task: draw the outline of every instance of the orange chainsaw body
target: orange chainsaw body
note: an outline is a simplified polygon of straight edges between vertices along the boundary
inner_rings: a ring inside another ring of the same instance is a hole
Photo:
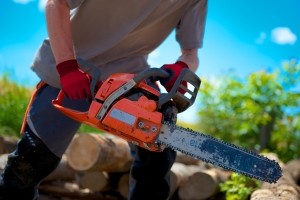
[[[62,106],[64,94],[61,90],[57,99],[52,101],[53,106],[67,116],[73,119],[109,133],[113,134],[139,146],[152,151],[162,151],[164,146],[156,143],[156,139],[161,130],[163,119],[162,109],[165,104],[172,101],[178,110],[178,112],[183,112],[194,103],[201,81],[193,72],[187,69],[182,70],[171,90],[166,94],[162,94],[157,90],[147,84],[145,80],[149,78],[154,78],[154,80],[158,80],[166,78],[171,75],[167,72],[159,68],[153,68],[142,71],[137,74],[119,73],[111,75],[100,87],[95,94],[88,111],[82,112]],[[91,91],[94,91],[97,84],[97,79],[93,79],[91,83]],[[182,82],[190,83],[192,90],[180,83]],[[95,68],[95,77],[99,77]],[[185,93],[190,94],[185,96]],[[181,91],[185,91],[183,94]]]
[[[137,145],[152,151],[161,151],[161,148],[155,144],[155,140],[160,131],[162,120],[162,113],[157,111],[157,102],[149,98],[144,94],[148,94],[157,98],[161,93],[142,81],[135,86],[134,89],[138,89],[140,94],[137,99],[132,100],[124,95],[113,101],[107,106],[105,104],[105,101],[124,85],[134,78],[134,74],[112,74],[101,86],[98,90],[92,102],[88,111],[84,112],[80,112],[72,109],[66,108],[62,106],[63,96],[64,96],[61,91],[57,99],[53,101],[53,104],[56,108],[69,117],[82,123],[84,123],[96,128],[113,134]],[[103,116],[99,118],[99,112],[105,105],[107,108],[106,108]]]

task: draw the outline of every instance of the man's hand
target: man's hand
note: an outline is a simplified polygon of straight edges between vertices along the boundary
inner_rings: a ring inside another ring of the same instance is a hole
[[[185,62],[181,61],[177,61],[176,63],[172,64],[167,64],[162,66],[161,69],[162,69],[168,72],[170,75],[168,78],[160,80],[160,82],[165,88],[168,92],[171,90],[174,84],[182,70],[186,68],[189,69],[188,65]],[[182,82],[183,85],[186,86],[187,86],[187,84],[186,82]],[[184,91],[179,91],[182,93],[184,93]]]
[[[88,98],[91,99],[92,95],[90,89],[91,76],[81,70],[80,69],[76,60],[75,59],[71,59],[58,64],[56,68],[60,76],[60,80],[62,88],[66,96],[72,99],[84,99]]]

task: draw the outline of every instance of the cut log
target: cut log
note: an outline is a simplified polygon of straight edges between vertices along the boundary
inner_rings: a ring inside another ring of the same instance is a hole
[[[125,172],[130,170],[130,166],[133,159],[131,155],[130,148],[127,142],[120,138],[107,134],[99,135],[101,134],[77,134],[72,141],[69,147],[66,152],[68,163],[72,168],[78,171],[95,171],[118,172]]]
[[[193,158],[190,156],[184,154],[180,152],[177,152],[176,161],[176,162],[181,163],[187,165],[199,165],[199,162],[202,162],[197,159]]]
[[[290,174],[287,170],[283,169],[283,176],[279,179],[277,183],[273,184],[265,183],[262,184],[261,189],[254,191],[251,196],[251,200],[263,200],[262,194],[260,193],[264,192],[265,194],[265,190],[270,190],[268,191],[272,192],[272,196],[270,194],[268,198],[273,197],[271,198],[277,198],[289,200],[299,200],[300,198],[300,193],[299,188]]]
[[[4,154],[13,152],[16,149],[17,145],[18,139],[16,138],[5,136],[0,136],[0,154]]]
[[[175,162],[172,167],[171,169],[170,178],[170,193],[169,197],[171,198],[174,194],[175,192],[181,184],[183,182],[190,176],[194,173],[203,169],[198,166],[190,165],[186,165],[181,163]],[[129,194],[129,183],[130,175],[131,174],[127,173],[123,175],[122,176],[119,181],[118,190],[123,197],[127,199]]]
[[[205,170],[201,167],[196,165],[186,165],[182,163],[176,162],[175,162],[172,167],[171,169],[170,178],[170,197],[172,197],[176,191],[188,178],[190,176],[194,173],[200,171]]]
[[[181,200],[188,200],[192,199],[195,200],[199,200],[206,199],[213,196],[218,193],[219,189],[219,187],[220,179],[217,171],[213,169],[209,169],[209,170],[200,171],[192,174],[193,175],[189,176],[187,180],[183,182],[178,191],[178,195]]]
[[[299,184],[300,182],[300,159],[294,159],[296,160],[292,160],[286,163],[285,168],[290,174],[295,181],[295,182]]]
[[[62,158],[62,159],[59,164],[57,168],[42,181],[50,181],[57,180],[70,181],[75,180],[75,170],[70,167],[67,162],[67,158],[64,154]]]
[[[0,172],[3,171],[6,165],[8,157],[9,154],[1,154],[0,157]]]
[[[96,199],[107,200],[116,200],[116,198],[105,197],[104,195],[98,192],[91,192],[90,190],[86,189],[80,189],[76,184],[68,182],[61,182],[55,181],[57,182],[51,182],[43,183],[39,186],[39,190],[41,194],[48,194],[52,196],[60,197],[60,199],[68,198],[73,199],[98,200]]]
[[[80,188],[84,189],[88,189],[94,192],[101,191],[105,189],[108,184],[109,180],[109,176],[107,172],[101,171],[85,171],[81,172],[77,172],[75,176],[76,183],[78,184]]]
[[[128,173],[126,173],[122,175],[119,181],[118,186],[118,190],[122,196],[126,199],[128,199],[129,193],[129,184],[130,174]]]
[[[279,165],[283,168],[282,174],[283,174],[281,178],[274,184],[264,183],[261,186],[261,188],[255,191],[251,194],[251,200],[267,200],[272,199],[289,200],[299,200],[300,198],[300,192],[299,188],[294,179],[290,173],[279,159],[275,157],[275,160],[281,164]]]

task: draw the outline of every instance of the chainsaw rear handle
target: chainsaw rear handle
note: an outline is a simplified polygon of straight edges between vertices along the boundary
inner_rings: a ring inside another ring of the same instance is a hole
[[[158,108],[160,108],[166,103],[170,100],[172,99],[175,104],[177,108],[179,113],[184,111],[192,105],[195,101],[198,91],[200,87],[201,81],[200,79],[195,73],[188,69],[183,69],[174,84],[172,88],[168,93],[164,93],[160,95],[158,102]],[[187,86],[180,84],[183,82],[187,82]]]

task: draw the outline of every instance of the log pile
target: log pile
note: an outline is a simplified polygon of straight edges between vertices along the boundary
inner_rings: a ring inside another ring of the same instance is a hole
[[[87,199],[91,200],[95,199],[108,200],[123,200],[127,199],[129,190],[129,173],[131,164],[133,160],[128,143],[121,139],[108,134],[101,134],[77,134],[73,139],[56,170],[43,180],[39,187],[41,195],[40,200],[56,200]],[[171,170],[171,187],[170,200],[185,200],[218,199],[225,199],[224,194],[220,192],[219,184],[229,179],[231,172],[226,171],[212,166],[178,152],[176,161]],[[261,187],[252,193],[251,200],[265,200],[274,199],[287,200],[300,199],[300,193],[298,185],[300,181],[300,160],[294,160],[284,164],[274,155],[267,155],[272,159],[278,161],[283,169],[283,177],[275,184],[271,184],[263,183]],[[6,163],[8,153],[17,143],[10,140],[4,139],[0,143],[0,150],[2,150],[0,157],[0,172]],[[9,141],[9,145],[5,145],[5,141]],[[5,149],[5,146],[9,148]]]
[[[279,159],[276,155],[272,154],[265,155],[271,159],[276,160],[280,165],[283,171],[283,175],[275,184],[263,183],[260,189],[257,190],[252,193],[251,198],[250,200],[268,200],[272,199],[273,200],[299,200],[300,198],[300,189],[298,185],[297,186],[297,182],[299,182],[300,164],[299,160],[291,161],[285,164],[281,161]]]

